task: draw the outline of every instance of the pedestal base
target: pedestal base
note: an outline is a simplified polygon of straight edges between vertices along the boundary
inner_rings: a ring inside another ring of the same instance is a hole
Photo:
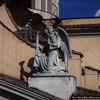
[[[31,78],[32,77],[28,78],[28,86],[30,87],[34,87],[40,90],[48,93],[54,96],[65,100],[69,100],[69,99],[71,96],[76,90],[76,78],[74,76],[70,76],[69,74],[69,76],[65,74],[57,75],[46,74],[42,74],[38,73],[40,74],[32,74],[35,75]]]

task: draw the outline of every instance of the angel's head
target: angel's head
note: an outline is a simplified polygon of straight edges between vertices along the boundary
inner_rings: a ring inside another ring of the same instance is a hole
[[[48,27],[47,25],[47,30],[51,33],[53,33],[53,27],[49,25]]]

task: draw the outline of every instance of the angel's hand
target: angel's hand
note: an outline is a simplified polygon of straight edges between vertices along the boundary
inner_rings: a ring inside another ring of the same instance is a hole
[[[69,54],[69,58],[72,59],[72,54]]]

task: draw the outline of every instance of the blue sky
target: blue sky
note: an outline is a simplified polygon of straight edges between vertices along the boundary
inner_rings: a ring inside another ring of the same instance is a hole
[[[59,4],[61,4],[59,6],[60,10],[59,17],[62,18],[72,18],[87,17],[94,17],[96,13],[97,10],[100,9],[100,0],[59,0]]]

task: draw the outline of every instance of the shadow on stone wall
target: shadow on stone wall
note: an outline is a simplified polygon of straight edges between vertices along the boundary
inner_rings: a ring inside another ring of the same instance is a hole
[[[20,68],[20,80],[24,81],[24,76],[27,80],[27,78],[32,76],[33,73],[36,73],[40,70],[35,68],[36,67],[33,67],[34,56],[33,58],[30,58],[27,64],[27,68],[28,67],[32,70],[30,72],[26,72],[24,69],[24,67],[25,61],[23,61],[19,62]]]

